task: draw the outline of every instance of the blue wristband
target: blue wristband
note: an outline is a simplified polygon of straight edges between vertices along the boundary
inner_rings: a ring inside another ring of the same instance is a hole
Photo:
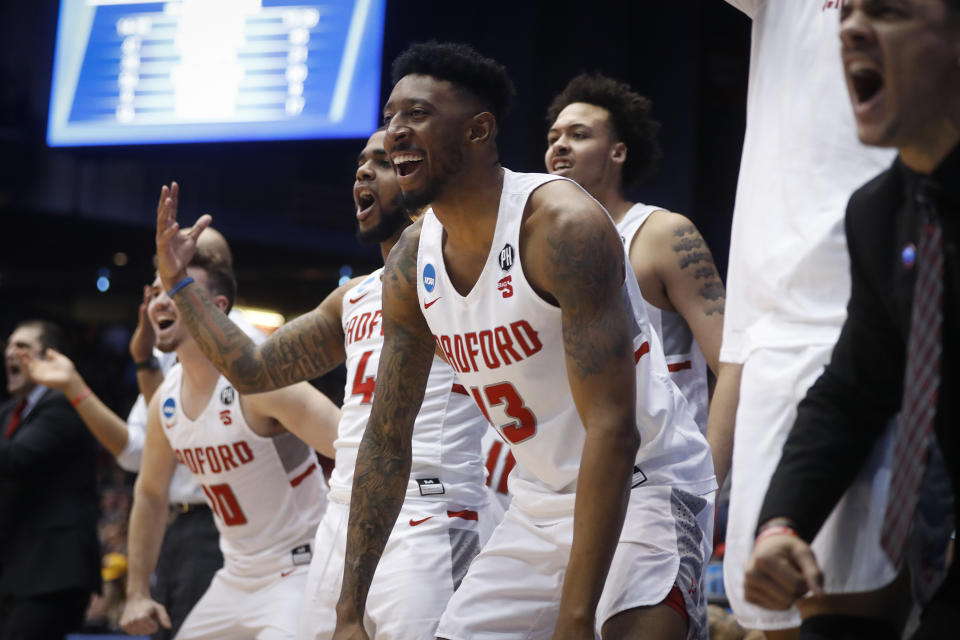
[[[194,282],[194,278],[187,276],[174,285],[168,292],[168,297],[173,298],[175,294],[190,284]]]

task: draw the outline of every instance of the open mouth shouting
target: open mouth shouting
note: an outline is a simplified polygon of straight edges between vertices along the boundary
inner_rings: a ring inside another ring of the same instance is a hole
[[[365,186],[355,186],[354,191],[354,198],[357,211],[356,216],[358,221],[362,222],[370,216],[377,202],[376,196],[370,188]]]
[[[551,162],[550,172],[554,174],[560,174],[572,168],[574,163],[572,161],[568,156],[554,158]]]
[[[883,77],[874,65],[860,60],[847,63],[847,73],[852,91],[852,98],[855,115],[860,116],[868,114],[882,99],[884,84]]]
[[[396,152],[391,155],[391,160],[395,167],[396,173],[399,179],[410,177],[419,169],[423,161],[423,154],[416,151],[407,150]]]

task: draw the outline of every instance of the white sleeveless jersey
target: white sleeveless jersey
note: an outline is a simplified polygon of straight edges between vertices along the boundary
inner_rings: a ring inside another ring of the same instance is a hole
[[[178,364],[171,369],[158,391],[163,429],[178,460],[192,471],[214,513],[226,567],[233,575],[260,576],[310,562],[310,544],[325,509],[327,488],[313,450],[290,432],[270,438],[258,435],[249,428],[241,409],[239,396],[226,378],[221,376],[207,405],[196,420],[189,419],[182,410],[181,394],[182,366]]]
[[[455,290],[446,274],[442,248],[443,227],[430,209],[425,216],[419,242],[417,287],[423,313],[436,341],[468,390],[513,450],[517,462],[509,481],[514,505],[534,519],[555,520],[572,516],[585,433],[569,387],[561,329],[561,310],[543,300],[526,281],[517,251],[523,213],[531,192],[556,176],[516,173],[504,169],[504,181],[490,256],[472,290],[464,297]],[[644,484],[681,486],[691,493],[703,494],[716,488],[709,451],[678,388],[670,381],[660,342],[650,327],[635,278],[624,278],[624,296],[629,300],[637,378],[637,425],[641,440],[634,476],[634,487]]]
[[[450,367],[436,356],[429,374],[424,399],[414,424],[412,446],[412,464],[406,497],[450,502],[465,507],[475,507],[485,503],[484,469],[479,442],[488,424]],[[358,448],[370,416],[380,355],[383,345],[382,322],[382,267],[343,295],[342,318],[345,341],[347,376],[338,437],[334,444],[336,451],[335,467],[330,480],[332,501],[349,503]]]
[[[707,376],[707,362],[687,323],[680,313],[660,309],[643,299],[651,325],[660,337],[668,369],[674,382],[683,394],[689,407],[693,410],[696,421],[701,433],[706,434],[707,426],[709,394]],[[649,215],[664,208],[637,203],[626,214],[617,227],[628,253],[637,234]]]

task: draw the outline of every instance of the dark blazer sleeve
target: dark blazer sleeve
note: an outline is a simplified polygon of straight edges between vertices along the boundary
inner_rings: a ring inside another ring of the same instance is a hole
[[[0,477],[25,477],[33,475],[50,473],[56,465],[69,457],[81,443],[86,444],[86,430],[81,420],[64,396],[58,392],[47,392],[34,407],[12,439],[0,438]]]
[[[783,455],[771,481],[757,524],[775,517],[787,517],[794,521],[802,538],[811,540],[857,473],[901,403],[905,347],[900,308],[907,284],[899,276],[897,213],[902,200],[902,188],[894,172],[889,170],[857,191],[851,199],[846,216],[846,230],[851,262],[851,294],[847,317],[829,363],[798,408],[798,416],[784,446]]]

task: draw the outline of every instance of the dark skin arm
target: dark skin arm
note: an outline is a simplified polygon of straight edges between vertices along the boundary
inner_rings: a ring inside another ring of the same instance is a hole
[[[628,314],[622,288],[625,275],[624,253],[618,234],[603,211],[574,184],[561,181],[547,183],[532,194],[521,235],[521,258],[527,278],[546,300],[554,301],[561,309],[568,382],[586,433],[575,506],[572,550],[561,596],[560,613],[554,638],[594,638],[595,612],[624,521],[629,496],[631,475],[639,443],[635,412],[636,378]]]
[[[337,610],[338,618],[335,639],[368,638],[361,625],[366,598],[378,563],[403,502],[411,464],[411,441],[414,422],[421,404],[434,353],[435,343],[419,307],[416,289],[416,259],[420,224],[415,224],[406,232],[389,256],[383,278],[384,345],[381,354],[372,412],[358,452],[351,500],[343,583]]]
[[[258,346],[247,336],[197,287],[187,286],[175,295],[175,301],[179,312],[204,354],[240,393],[253,393],[271,390],[321,376],[345,361],[344,336],[341,322],[342,300],[345,291],[356,284],[356,280],[337,288],[314,310],[284,325]],[[179,188],[175,182],[169,187],[163,186],[157,213],[157,252],[158,272],[164,285],[168,290],[186,276],[186,268],[195,252],[197,237],[211,222],[210,216],[202,216],[192,228],[181,230],[176,220]]]

